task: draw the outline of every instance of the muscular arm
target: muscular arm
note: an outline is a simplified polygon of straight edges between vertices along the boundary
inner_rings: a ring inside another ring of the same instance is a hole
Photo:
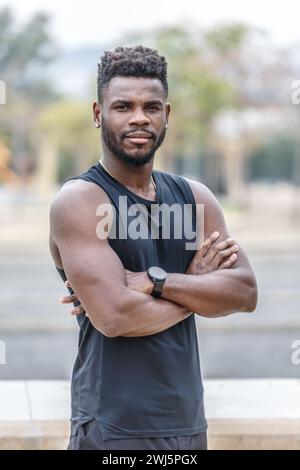
[[[257,301],[257,289],[255,277],[245,254],[240,246],[238,258],[236,262],[231,269],[221,269],[203,275],[183,274],[170,273],[163,290],[163,298],[175,302],[177,302],[202,316],[209,317],[216,317],[223,316],[240,311],[250,312],[255,309]],[[216,229],[220,234],[219,241],[225,240],[229,235],[221,208],[213,194],[202,184],[192,180],[188,180],[195,197],[196,203],[200,204],[204,204],[204,238]]]
[[[129,289],[126,284],[126,277],[124,268],[119,258],[111,247],[106,239],[99,239],[96,234],[96,226],[100,219],[96,215],[96,209],[99,204],[106,204],[111,208],[106,192],[90,183],[78,181],[62,189],[52,205],[50,216],[50,228],[52,241],[58,249],[62,266],[75,292],[80,299],[94,327],[108,337],[125,336],[145,336],[160,332],[185,319],[191,314],[189,310],[171,301],[161,299],[157,300],[146,294]]]

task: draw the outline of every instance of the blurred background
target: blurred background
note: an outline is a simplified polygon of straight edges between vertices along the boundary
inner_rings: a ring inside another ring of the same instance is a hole
[[[48,218],[49,206],[62,181],[83,171],[100,157],[99,136],[93,125],[91,104],[96,97],[97,62],[105,49],[141,43],[158,49],[167,59],[169,66],[169,83],[172,112],[167,137],[155,160],[155,168],[200,180],[215,193],[222,205],[230,232],[246,250],[257,277],[259,289],[259,302],[256,312],[211,320],[197,318],[202,370],[205,378],[279,378],[300,376],[300,365],[291,359],[300,336],[300,250],[300,147],[299,143],[300,101],[300,41],[296,1],[285,0],[269,6],[255,0],[247,4],[232,0],[223,4],[188,0],[184,2],[157,0],[142,5],[138,1],[97,3],[88,0],[73,2],[0,0],[0,340],[6,354],[0,362],[0,379],[69,379],[76,353],[78,329],[74,318],[69,315],[70,308],[59,303],[59,297],[66,293],[53,265],[48,249]]]

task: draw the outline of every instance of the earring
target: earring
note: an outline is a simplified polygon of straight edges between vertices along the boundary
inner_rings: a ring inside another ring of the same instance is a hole
[[[97,120],[94,124],[96,128],[100,128],[100,124]]]
[[[168,124],[167,125],[166,123],[165,128],[168,129]]]

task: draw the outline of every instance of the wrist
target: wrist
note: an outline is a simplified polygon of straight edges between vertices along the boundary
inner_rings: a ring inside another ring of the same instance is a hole
[[[145,290],[144,292],[149,295],[152,295],[153,287],[154,285],[152,281],[149,277],[146,270],[145,275]]]
[[[162,296],[163,288],[168,276],[167,272],[163,269],[157,266],[152,266],[147,269],[147,274],[152,284],[152,286],[151,295],[156,298],[160,298]]]

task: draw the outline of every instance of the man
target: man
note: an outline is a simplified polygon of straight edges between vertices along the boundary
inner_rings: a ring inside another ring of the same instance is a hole
[[[229,236],[220,207],[212,193],[201,183],[174,175],[153,170],[154,154],[164,140],[171,106],[168,102],[167,63],[155,50],[138,46],[105,52],[98,67],[98,101],[92,105],[96,128],[101,128],[103,156],[100,161],[83,174],[65,183],[53,203],[51,210],[50,248],[55,264],[63,279],[68,281],[75,293],[64,301],[82,303],[75,310],[80,328],[78,355],[74,367],[72,379],[72,409],[70,449],[206,449],[206,425],[203,403],[203,395],[195,321],[195,316],[216,317],[238,312],[251,312],[256,308],[257,296],[256,280],[244,252]],[[197,204],[204,205],[204,244],[190,247],[192,235],[202,230],[197,224]],[[183,223],[192,225],[193,230],[176,233]],[[165,208],[175,207],[174,217],[165,218]],[[135,217],[137,205],[141,210],[137,221]],[[163,236],[167,225],[170,230],[169,236]]]

